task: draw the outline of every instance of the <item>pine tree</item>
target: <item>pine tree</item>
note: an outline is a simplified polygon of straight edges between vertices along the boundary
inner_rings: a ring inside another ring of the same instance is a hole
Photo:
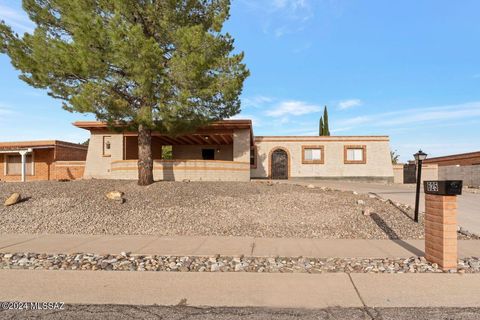
[[[233,116],[240,111],[240,96],[244,82],[249,73],[243,62],[244,53],[232,54],[234,39],[227,33],[222,33],[222,26],[229,16],[230,0],[198,0],[180,1],[128,0],[122,1],[100,0],[95,1],[55,0],[23,0],[23,8],[37,27],[33,34],[16,35],[4,22],[0,22],[0,52],[8,54],[14,67],[21,72],[20,78],[33,87],[47,89],[50,96],[63,100],[63,108],[71,112],[92,113],[99,120],[106,121],[112,128],[121,125],[123,129],[138,130],[139,152],[138,169],[140,186],[153,183],[153,166],[151,142],[152,130],[168,135],[174,135],[190,132],[213,121]]]
[[[323,136],[330,136],[329,126],[328,119],[328,113],[327,106],[325,106],[324,109],[324,115],[323,117],[324,121],[324,125]]]

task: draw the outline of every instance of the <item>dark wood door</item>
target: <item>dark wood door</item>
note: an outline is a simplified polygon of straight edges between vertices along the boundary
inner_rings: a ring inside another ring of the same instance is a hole
[[[271,166],[272,166],[271,171],[272,171],[271,176],[272,179],[288,179],[288,156],[287,154],[284,150],[278,149],[272,153]]]

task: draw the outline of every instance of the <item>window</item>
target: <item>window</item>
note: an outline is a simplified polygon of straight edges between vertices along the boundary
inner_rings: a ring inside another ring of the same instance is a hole
[[[214,160],[215,158],[215,149],[202,149],[202,159],[205,160]]]
[[[111,136],[104,136],[103,139],[103,156],[107,157],[111,156]]]
[[[5,172],[6,175],[21,175],[21,155],[6,155],[6,160],[5,158],[6,163]],[[25,174],[28,175],[32,175],[34,174],[33,169],[33,159],[31,154],[27,155],[26,156],[26,169]]]
[[[345,146],[344,149],[344,163],[347,164],[365,164],[366,162],[366,146],[362,145],[364,146]]]
[[[324,146],[302,146],[302,163],[305,164],[323,164],[324,162]]]
[[[250,166],[254,168],[256,168],[256,147],[254,146],[255,147],[251,147],[250,152]]]

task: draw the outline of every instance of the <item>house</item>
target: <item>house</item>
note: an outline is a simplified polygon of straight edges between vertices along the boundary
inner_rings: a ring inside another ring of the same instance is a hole
[[[66,179],[70,180],[77,179],[82,177],[87,153],[87,147],[82,145],[63,141],[54,140],[50,141],[34,141],[12,142],[0,142],[0,181],[22,181],[45,180],[62,180]]]
[[[222,120],[191,133],[173,137],[152,132],[152,150],[154,161],[154,180],[163,180],[242,181],[248,181],[252,178],[293,179],[315,178],[393,182],[393,171],[390,155],[389,137],[383,136],[254,136],[251,120]],[[91,134],[84,174],[84,178],[127,179],[137,179],[138,132],[111,130],[104,122],[88,121],[74,122],[77,127],[88,130]],[[162,149],[168,147],[172,149],[172,159],[162,159]]]
[[[423,162],[428,165],[436,165],[438,168],[438,180],[462,180],[464,185],[477,188],[480,187],[480,151],[466,153],[449,155],[438,157],[428,158]]]
[[[449,155],[445,156],[438,157],[428,158],[423,163],[430,164],[436,164],[440,167],[441,166],[463,166],[480,165],[480,150],[475,152]]]

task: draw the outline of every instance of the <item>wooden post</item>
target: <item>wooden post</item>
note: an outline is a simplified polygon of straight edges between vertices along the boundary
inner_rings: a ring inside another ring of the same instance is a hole
[[[445,195],[425,194],[425,258],[432,263],[436,263],[444,270],[457,269],[457,200],[455,195]]]

